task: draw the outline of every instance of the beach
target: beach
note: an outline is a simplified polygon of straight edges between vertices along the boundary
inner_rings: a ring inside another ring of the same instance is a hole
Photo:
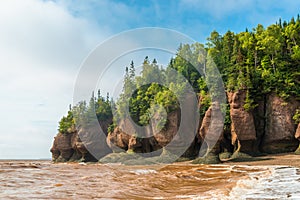
[[[271,154],[263,156],[257,157],[256,157],[250,161],[232,162],[232,161],[225,162],[226,164],[235,165],[243,165],[258,166],[262,166],[277,165],[290,166],[300,168],[300,155],[296,155],[292,153],[284,153],[280,154]]]

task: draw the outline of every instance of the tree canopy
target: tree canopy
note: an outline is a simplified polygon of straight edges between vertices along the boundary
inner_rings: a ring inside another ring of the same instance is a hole
[[[300,20],[298,16],[296,20],[292,18],[289,22],[279,20],[279,22],[271,25],[266,28],[259,24],[250,31],[247,28],[244,32],[234,33],[228,30],[223,36],[214,30],[207,39],[206,45],[198,43],[192,44],[181,44],[178,49],[176,56],[171,59],[168,65],[165,69],[159,66],[155,57],[151,63],[147,55],[142,64],[142,70],[140,75],[135,75],[135,65],[133,61],[125,69],[124,84],[122,93],[115,103],[107,93],[106,98],[102,97],[99,90],[96,98],[93,92],[89,103],[81,102],[71,108],[66,116],[62,118],[59,124],[59,131],[63,133],[73,132],[75,124],[83,124],[87,123],[96,117],[97,120],[105,120],[112,117],[115,109],[114,117],[118,120],[126,116],[126,109],[129,108],[129,113],[133,120],[140,125],[144,125],[148,124],[151,117],[153,105],[158,105],[164,108],[167,112],[171,112],[179,108],[178,96],[183,95],[187,85],[192,86],[194,92],[198,94],[201,106],[199,111],[202,117],[210,104],[212,97],[208,90],[209,78],[214,78],[205,76],[209,66],[206,56],[211,56],[219,71],[227,91],[245,90],[247,93],[244,109],[249,110],[253,109],[264,96],[271,93],[275,93],[284,99],[295,98],[300,99]],[[298,110],[295,118],[299,118]]]

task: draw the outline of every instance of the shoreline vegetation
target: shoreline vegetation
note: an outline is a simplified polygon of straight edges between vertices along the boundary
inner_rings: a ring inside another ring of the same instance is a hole
[[[279,153],[293,152],[300,154],[299,139],[300,135],[300,15],[295,19],[288,21],[279,21],[265,28],[259,24],[249,32],[247,28],[244,32],[236,33],[229,31],[222,35],[215,31],[211,33],[205,45],[198,43],[180,45],[176,56],[172,58],[165,69],[158,65],[156,59],[151,60],[146,56],[142,65],[142,71],[140,75],[135,75],[135,65],[133,60],[125,70],[123,90],[120,96],[116,101],[109,96],[103,97],[99,89],[96,95],[94,91],[89,102],[83,101],[74,106],[70,106],[67,116],[63,117],[59,123],[59,128],[51,149],[53,162],[77,161],[90,162],[136,164],[149,164],[173,162],[177,159],[173,150],[167,146],[176,137],[180,141],[174,145],[179,149],[183,148],[182,141],[193,133],[193,140],[189,141],[189,147],[181,154],[179,161],[193,160],[193,164],[216,164],[227,159],[226,164],[239,162],[250,164],[279,164],[279,162],[299,166],[300,161],[296,155]],[[184,134],[176,134],[180,129],[182,117],[191,123],[195,118],[193,110],[198,110],[197,114],[200,120],[197,125],[190,123]],[[189,109],[180,109],[182,100],[189,102]],[[218,90],[223,83],[225,88],[224,96]],[[191,99],[194,93],[198,100],[195,105]],[[97,138],[99,134],[99,123],[104,134]],[[214,65],[219,70],[220,78],[214,71]],[[136,128],[134,124],[144,127],[143,131]],[[153,153],[152,157],[142,156],[149,154]],[[202,146],[207,146],[203,151]],[[224,97],[225,102],[220,101]]]

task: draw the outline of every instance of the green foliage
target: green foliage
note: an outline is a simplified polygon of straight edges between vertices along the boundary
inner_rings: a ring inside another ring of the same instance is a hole
[[[212,56],[222,75],[223,80],[228,91],[243,90],[247,90],[248,92],[244,108],[249,111],[254,108],[262,95],[274,92],[287,101],[291,97],[300,97],[300,78],[299,74],[300,68],[300,20],[295,21],[291,20],[289,23],[285,22],[283,26],[281,24],[273,24],[266,28],[259,24],[252,32],[247,31],[236,34],[229,31],[223,36],[214,31],[212,32],[207,45],[207,49]]]
[[[126,69],[124,80],[124,84],[123,91],[119,99],[116,104],[117,106],[117,120],[128,117],[126,115],[126,111],[129,107],[129,114],[132,119],[139,125],[145,125],[149,124],[150,120],[156,112],[160,111],[160,109],[154,109],[158,106],[168,113],[175,110],[179,107],[178,99],[177,98],[183,95],[185,87],[185,83],[181,84],[180,83],[177,73],[173,74],[171,73],[175,72],[171,70],[171,66],[174,66],[171,60],[170,64],[166,70],[163,69],[157,65],[156,59],[155,58],[151,64],[148,59],[150,58],[146,57],[142,66],[141,76],[135,76],[135,74],[131,76],[128,75],[128,70]],[[161,121],[158,126],[161,129],[165,122]],[[160,84],[169,85],[169,87],[163,86]],[[173,76],[173,79],[167,79]]]
[[[80,126],[88,126],[93,123],[99,121],[104,121],[112,118],[112,111],[111,106],[114,106],[113,100],[109,100],[109,94],[107,94],[106,99],[102,97],[99,89],[97,97],[98,98],[94,97],[94,91],[88,105],[85,101],[81,101],[76,105],[72,107],[70,105],[70,109],[68,112],[67,116],[65,116],[60,120],[59,125],[59,129],[58,127],[59,132],[64,134],[69,133],[75,132],[79,125]]]
[[[98,120],[104,120],[108,119],[112,117],[111,100],[110,102],[109,97],[108,95],[106,101],[103,100],[103,98],[97,99],[95,105],[95,112]]]
[[[247,91],[246,96],[244,107],[245,110],[248,111],[253,110],[256,106],[257,108],[257,103],[256,105],[253,99],[253,98],[250,97],[249,91]]]
[[[293,117],[293,120],[295,121],[295,125],[296,124],[300,123],[300,109],[297,109]]]
[[[231,128],[231,123],[230,112],[230,108],[229,104],[224,104],[220,105],[221,107],[222,114],[223,113],[225,113],[224,128],[224,130],[230,130]]]
[[[206,111],[207,111],[211,104],[211,98],[209,94],[203,90],[202,90],[199,95],[200,95],[200,110],[199,108],[200,116],[203,117],[204,117]]]
[[[113,123],[109,125],[108,130],[107,129],[108,134],[113,132],[116,127],[116,125],[117,124]]]
[[[75,130],[75,122],[74,120],[72,111],[68,111],[68,112],[67,116],[65,116],[60,120],[59,125],[58,131],[63,134],[73,133]]]

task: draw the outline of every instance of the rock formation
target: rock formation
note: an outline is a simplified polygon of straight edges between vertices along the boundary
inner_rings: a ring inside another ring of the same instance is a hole
[[[192,95],[187,95],[184,99],[183,104],[185,105],[186,109],[183,114],[180,109],[170,112],[164,116],[157,113],[154,114],[151,119],[149,124],[145,126],[138,126],[128,118],[123,119],[118,122],[118,126],[113,132],[108,135],[107,140],[108,144],[114,152],[127,151],[138,153],[149,153],[159,151],[156,153],[161,153],[162,148],[165,147],[165,152],[171,152],[176,154],[177,151],[182,153],[186,150],[184,154],[185,157],[195,157],[198,153],[199,149],[198,140],[195,139],[196,132],[198,124],[195,123],[197,102]]]
[[[123,152],[128,150],[129,142],[131,135],[129,135],[125,133],[118,127],[116,127],[113,132],[109,133],[106,139],[108,145],[112,150],[114,153]]]
[[[61,134],[63,133],[58,133],[54,139],[53,145],[50,150],[52,153],[52,160],[56,162],[77,161],[97,161],[98,159],[111,152],[111,151],[107,144],[105,138],[106,138],[105,131],[104,133],[97,122],[95,124],[79,128],[78,130],[71,133]],[[106,130],[107,132],[107,125]]]
[[[55,161],[61,162],[65,162],[69,160],[73,154],[75,150],[72,147],[72,139],[75,137],[73,136],[77,133],[68,134],[64,134],[58,133],[54,139],[53,145],[50,151],[51,151],[52,155],[52,160]]]
[[[135,127],[130,123],[133,123],[129,120],[127,119],[124,121],[120,121],[120,125],[114,129],[113,133],[109,133],[106,139],[107,143],[114,153],[115,152],[123,152],[128,151],[136,153],[146,153],[156,151],[162,148],[162,147],[159,143],[155,138],[156,137],[151,136],[152,131],[150,129],[151,133],[144,133],[145,135],[149,135],[149,137],[139,137],[137,133],[139,131],[135,129]]]
[[[242,90],[240,90],[236,92],[229,92],[228,95],[228,101],[230,105],[231,130],[231,136],[232,144],[233,146],[234,144],[236,153],[240,153],[251,154],[256,152],[257,150],[255,145],[255,141],[257,140],[256,130],[255,126],[254,119],[252,112],[248,111],[246,111],[244,107],[246,98],[246,91]]]
[[[180,119],[181,117],[180,110],[179,110],[169,113],[167,116],[165,127],[161,128],[163,129],[158,129],[157,126],[160,119],[159,118],[160,116],[155,115],[153,118],[151,126],[151,132],[152,132],[154,137],[160,146],[163,146],[161,147],[168,145],[173,139],[173,137],[177,134],[179,126],[180,126]]]
[[[267,97],[266,106],[266,110],[265,117],[266,115],[265,133],[261,145],[261,149],[265,152],[269,153],[273,153],[288,152],[295,151],[298,145],[298,141],[295,139],[295,135],[296,127],[293,119],[293,115],[298,107],[300,106],[299,102],[297,100],[293,99],[287,102],[275,94],[272,94]]]
[[[300,124],[299,122],[297,129],[296,128],[295,138],[299,140],[300,142]],[[300,155],[300,143],[296,151],[295,152],[295,153]]]
[[[201,139],[202,139],[202,143],[206,144],[201,146],[203,147],[201,148],[206,152],[203,157],[197,159],[192,163],[198,163],[209,164],[220,163],[219,155],[220,151],[220,142],[223,136],[224,116],[222,112],[221,111],[220,106],[218,102],[214,102],[209,108],[206,112],[204,117],[202,123],[199,134]],[[203,148],[204,146],[205,148],[204,150]]]
[[[171,112],[167,114],[164,126],[159,128],[158,124],[162,120],[160,115],[154,115],[151,120],[150,124],[144,127],[136,127],[130,121],[126,120],[120,121],[118,126],[109,134],[107,134],[107,129],[112,120],[103,122],[99,122],[103,130],[101,135],[101,130],[98,123],[89,126],[81,127],[76,131],[66,134],[58,133],[54,139],[53,145],[51,149],[53,160],[57,162],[76,161],[95,161],[112,152],[132,153],[137,153],[137,156],[154,156],[170,154],[175,153],[174,149],[182,153],[181,147],[186,150],[181,156],[194,159],[198,155],[205,156],[195,160],[195,163],[219,163],[220,146],[227,151],[229,156],[233,153],[232,158],[238,157],[242,155],[256,155],[261,152],[270,153],[287,152],[291,152],[297,149],[296,153],[300,154],[300,146],[298,149],[300,137],[300,123],[297,128],[292,118],[296,110],[300,105],[299,101],[291,98],[288,102],[274,94],[265,95],[254,109],[248,111],[244,108],[246,97],[246,91],[240,90],[235,92],[229,92],[227,95],[230,108],[230,114],[231,124],[224,137],[223,122],[224,118],[219,104],[215,102],[210,106],[200,124],[195,124],[195,105],[192,105],[188,96],[186,100],[189,109],[183,112],[179,109]],[[113,158],[121,159],[113,153],[111,156],[104,159],[113,161]],[[139,128],[144,131],[141,136]],[[195,138],[194,132],[198,133]],[[148,162],[155,162],[153,159]],[[135,158],[132,154],[130,157]],[[187,150],[187,143],[189,147]]]

